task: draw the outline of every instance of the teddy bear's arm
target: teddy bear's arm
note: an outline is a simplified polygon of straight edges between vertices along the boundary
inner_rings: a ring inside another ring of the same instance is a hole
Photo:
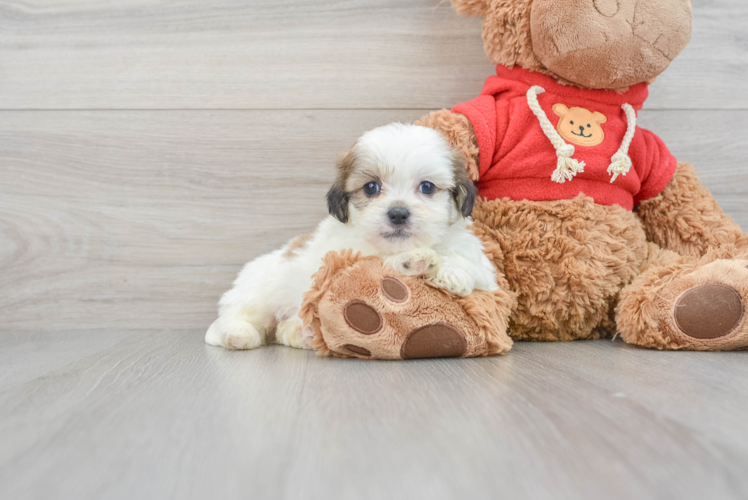
[[[476,182],[479,178],[479,166],[480,158],[477,138],[471,122],[463,115],[458,113],[454,113],[447,109],[434,111],[414,123],[417,125],[428,127],[440,131],[451,145],[461,151],[467,160],[466,168],[471,181]]]
[[[719,205],[710,192],[699,180],[693,167],[689,163],[679,162],[674,176],[660,194],[639,204],[638,213],[649,240],[664,248],[675,251],[680,254],[701,257],[711,249],[733,246],[738,253],[748,253],[748,237],[732,219],[723,213]]]

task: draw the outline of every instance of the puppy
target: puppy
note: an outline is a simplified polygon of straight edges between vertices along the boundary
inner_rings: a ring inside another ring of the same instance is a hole
[[[309,348],[313,332],[297,316],[305,290],[310,289],[312,276],[320,267],[323,255],[333,250],[352,249],[366,256],[378,256],[394,270],[405,275],[425,277],[440,287],[461,296],[469,295],[475,288],[491,291],[498,289],[494,267],[484,253],[482,243],[468,228],[476,190],[467,176],[462,155],[452,150],[441,134],[433,129],[412,125],[390,124],[365,133],[339,163],[337,180],[328,192],[327,199],[330,216],[321,222],[314,234],[296,238],[280,249],[260,257],[245,266],[229,291],[224,294],[219,303],[219,316],[208,329],[205,340],[208,344],[234,349],[252,349],[269,342],[268,334],[275,330],[275,341],[292,347]]]

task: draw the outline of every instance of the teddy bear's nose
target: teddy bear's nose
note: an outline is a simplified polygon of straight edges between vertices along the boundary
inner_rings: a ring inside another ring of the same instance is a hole
[[[597,89],[619,89],[651,80],[662,72],[687,44],[692,32],[692,2],[687,0],[536,0],[521,2],[473,1],[461,3],[531,4],[531,32],[532,48],[540,63],[551,72],[582,87]],[[563,19],[563,28],[559,28],[559,19]]]
[[[580,132],[582,132],[583,134],[584,130],[584,126],[579,126]]]

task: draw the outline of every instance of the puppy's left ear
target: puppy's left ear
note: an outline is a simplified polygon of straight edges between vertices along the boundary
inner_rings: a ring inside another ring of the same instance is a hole
[[[455,152],[453,159],[453,173],[455,181],[455,185],[451,192],[457,206],[463,217],[468,217],[471,215],[475,201],[477,190],[475,186],[468,176],[466,168],[467,161],[462,154]]]
[[[346,189],[346,182],[352,170],[355,158],[353,149],[338,162],[337,168],[338,172],[336,181],[327,193],[328,213],[343,223],[347,223],[349,219],[349,206],[350,196]]]

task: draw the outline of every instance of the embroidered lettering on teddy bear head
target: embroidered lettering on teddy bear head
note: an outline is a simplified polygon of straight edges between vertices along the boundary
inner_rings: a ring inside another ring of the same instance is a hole
[[[557,130],[562,137],[573,144],[588,147],[599,145],[604,141],[605,135],[601,125],[607,122],[607,117],[602,113],[597,111],[592,112],[585,108],[579,107],[574,107],[570,108],[563,104],[559,103],[553,106],[554,113],[560,117],[557,126]]]

